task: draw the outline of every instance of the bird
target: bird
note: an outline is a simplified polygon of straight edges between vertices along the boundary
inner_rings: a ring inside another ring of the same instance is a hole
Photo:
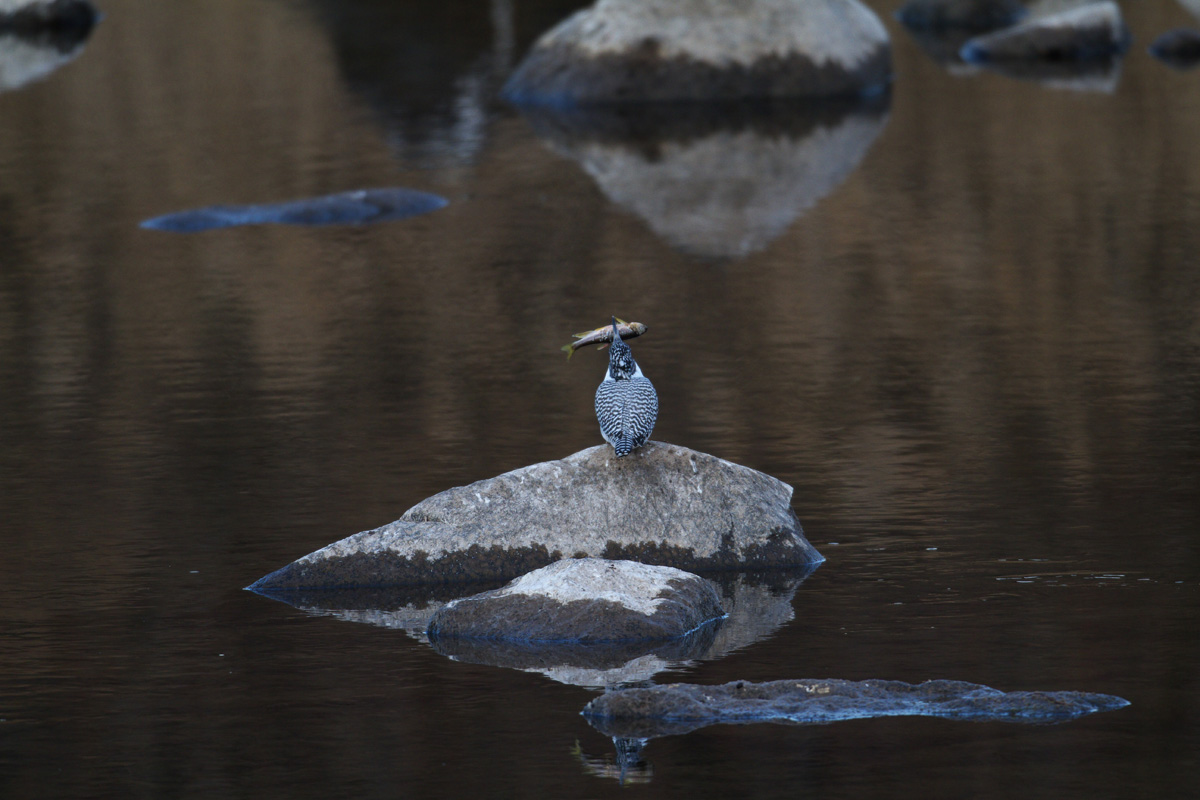
[[[624,457],[647,442],[655,424],[658,411],[658,398],[652,383],[645,377],[635,360],[629,345],[624,342],[619,334],[615,317],[612,317],[613,338],[609,353],[608,369],[595,394],[595,410],[603,438],[613,447],[616,457]]]

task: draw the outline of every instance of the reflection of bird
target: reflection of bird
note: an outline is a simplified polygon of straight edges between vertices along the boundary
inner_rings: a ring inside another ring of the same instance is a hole
[[[633,357],[631,350],[618,333],[616,319],[612,319],[613,334],[608,370],[595,395],[595,409],[603,437],[613,447],[617,457],[622,457],[645,444],[653,430],[658,410],[658,399],[653,385],[642,373]]]

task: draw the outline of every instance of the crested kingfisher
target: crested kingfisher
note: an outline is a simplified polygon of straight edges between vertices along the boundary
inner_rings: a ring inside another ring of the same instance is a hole
[[[595,394],[595,410],[603,437],[613,447],[617,458],[622,457],[645,444],[651,433],[657,417],[658,399],[653,385],[644,375],[634,359],[630,348],[621,337],[614,317],[612,321],[613,338],[611,343],[608,369]]]

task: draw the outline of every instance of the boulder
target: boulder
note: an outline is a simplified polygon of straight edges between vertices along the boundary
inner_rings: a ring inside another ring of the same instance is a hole
[[[766,98],[822,97],[873,92],[887,85],[891,74],[889,38],[880,18],[858,0],[599,0],[595,5],[578,12],[541,37],[504,87],[505,98],[518,105],[574,106],[584,104],[657,101],[703,101]]]
[[[1200,63],[1200,31],[1189,28],[1181,28],[1168,31],[1156,38],[1148,48],[1149,53],[1164,63],[1177,69],[1191,69]]]
[[[1047,692],[1027,691],[1005,692],[982,685],[951,680],[933,680],[918,684],[881,680],[798,679],[756,683],[740,681],[715,686],[678,684],[611,691],[590,701],[581,712],[593,726],[607,735],[640,738],[685,733],[708,725],[765,722],[800,724],[824,724],[843,720],[890,716],[932,716],[952,719],[1043,724],[1062,722],[1092,713],[1113,710],[1129,705],[1128,701],[1112,695],[1066,691]]]
[[[1029,12],[1019,0],[909,0],[896,13],[896,19],[911,30],[932,30],[961,29],[977,31],[987,31],[1014,25]]]
[[[972,63],[1023,62],[1041,61],[1060,62],[1074,62],[1111,59],[1128,49],[1131,37],[1116,3],[1106,0],[1043,17],[1036,17],[1019,25],[970,39],[960,52],[963,60]]]
[[[568,558],[526,574],[503,587],[448,603],[434,614],[426,631],[431,641],[449,638],[485,639],[538,644],[600,644],[658,641],[680,638],[725,615],[713,586],[703,578],[671,567],[648,565],[632,561],[589,558]]]
[[[634,560],[692,570],[781,568],[817,563],[825,560],[805,538],[790,504],[792,487],[767,475],[688,448],[652,441],[629,456],[617,460],[608,444],[589,448],[561,460],[540,463],[430,497],[407,511],[399,520],[377,529],[356,534],[314,552],[266,576],[247,588],[261,592],[306,588],[363,587],[511,578],[568,556]]]

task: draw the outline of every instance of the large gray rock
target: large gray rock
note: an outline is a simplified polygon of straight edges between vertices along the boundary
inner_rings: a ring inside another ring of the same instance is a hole
[[[582,713],[594,727],[613,737],[650,737],[683,733],[712,724],[771,722],[798,724],[823,724],[844,720],[888,716],[932,716],[952,719],[1046,724],[1062,722],[1092,713],[1113,710],[1129,705],[1123,698],[1104,694],[1065,691],[1049,692],[1005,692],[978,684],[937,679],[918,684],[882,680],[799,679],[757,683],[739,681],[717,686],[678,684],[611,691],[588,702]]]
[[[887,32],[879,18],[858,0],[600,0],[593,7],[579,11],[542,37],[504,87],[507,99],[518,104],[566,106],[595,103],[831,96],[876,90],[890,81],[890,48]]]
[[[634,560],[691,570],[779,568],[818,563],[825,560],[805,538],[790,504],[792,487],[767,475],[688,448],[652,441],[629,456],[618,460],[607,444],[589,448],[559,461],[543,462],[433,496],[411,508],[395,523],[354,535],[312,553],[257,581],[250,589],[263,592],[291,589],[397,585],[472,580],[509,579],[568,556]]]
[[[1128,49],[1131,38],[1116,2],[1105,0],[1047,16],[1037,16],[1019,25],[971,39],[962,47],[961,56],[965,61],[973,63],[1021,62],[1039,61],[1066,62],[1111,59]]]
[[[725,615],[713,586],[701,577],[670,567],[592,558],[575,559],[567,558],[522,576],[504,587],[447,603],[432,616],[427,632],[431,640],[454,638],[498,640],[543,644],[598,644],[657,641],[680,638]]]

